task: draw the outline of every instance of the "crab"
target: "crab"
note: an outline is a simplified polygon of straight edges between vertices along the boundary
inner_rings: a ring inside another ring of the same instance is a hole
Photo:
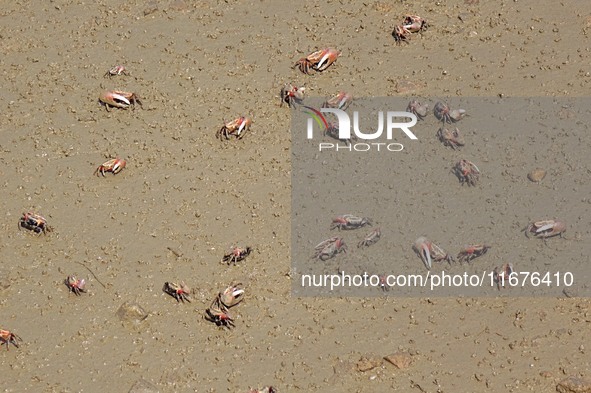
[[[444,123],[454,123],[462,119],[466,115],[466,111],[463,109],[452,109],[446,104],[440,101],[434,106],[434,114],[436,118]]]
[[[349,93],[342,91],[337,94],[323,103],[322,108],[333,108],[343,110],[347,110],[353,100],[353,96]]]
[[[322,242],[318,244],[315,248],[315,253],[313,257],[321,260],[325,261],[334,257],[340,253],[346,253],[347,247],[342,237],[333,237]]]
[[[342,52],[333,48],[326,48],[321,50],[318,50],[301,59],[296,62],[292,68],[298,67],[300,71],[306,74],[310,75],[310,68],[320,72],[326,70],[330,65],[334,63],[341,53]]]
[[[297,104],[301,104],[304,98],[305,87],[298,87],[290,84],[286,84],[281,90],[281,101],[280,108],[284,103],[288,105],[289,108],[295,107]]]
[[[442,143],[446,146],[450,146],[454,150],[459,147],[464,146],[465,142],[457,126],[453,132],[446,128],[442,127],[437,131],[437,136]]]
[[[470,262],[474,259],[485,254],[492,246],[484,245],[471,245],[467,246],[460,251],[457,257],[460,262]]]
[[[550,237],[553,237],[558,235],[562,238],[562,234],[566,231],[566,225],[563,221],[557,220],[540,220],[542,221],[531,222],[527,227],[523,229],[527,237],[531,236],[528,234],[533,233],[535,237],[541,238],[545,240]]]
[[[117,174],[125,168],[126,164],[126,160],[119,158],[115,158],[109,160],[102,164],[95,170],[94,174],[97,176],[100,174],[104,177],[105,173],[109,173]]]
[[[214,323],[218,326],[222,326],[230,329],[233,327],[235,327],[234,320],[230,314],[228,309],[224,305],[220,303],[219,298],[220,297],[216,297],[210,306],[206,311],[205,318],[209,321]]]
[[[225,139],[229,141],[230,136],[234,136],[238,139],[242,139],[247,131],[249,130],[252,120],[246,117],[242,116],[232,121],[225,124],[219,130],[216,135],[221,140]]]
[[[429,107],[428,104],[422,104],[416,99],[412,99],[409,103],[407,107],[406,111],[412,113],[416,115],[418,120],[422,120],[427,116]]]
[[[31,212],[25,212],[19,220],[19,231],[21,227],[22,227],[38,234],[45,234],[52,231],[52,227],[47,225],[47,220],[42,216],[38,214]]]
[[[475,186],[478,180],[480,175],[480,171],[476,165],[469,161],[464,159],[462,159],[454,166],[453,170],[462,185],[465,183],[472,186]]]
[[[99,95],[99,102],[104,105],[107,111],[109,111],[110,107],[114,107],[122,109],[126,109],[131,106],[134,110],[136,103],[142,106],[139,96],[135,93],[113,90],[115,91],[105,91]]]
[[[403,22],[403,28],[411,33],[416,33],[428,29],[428,22],[419,16],[413,15],[407,15]]]
[[[363,240],[358,243],[358,248],[363,247],[368,247],[378,242],[381,236],[381,229],[378,227],[369,233]]]
[[[184,301],[191,302],[190,296],[191,290],[182,280],[179,284],[172,282],[165,282],[163,288],[163,292],[175,298],[179,302],[186,302]]]
[[[110,76],[108,77],[123,75],[129,75],[126,68],[124,66],[120,65],[117,65],[113,67],[108,71],[104,74],[104,77]]]
[[[500,290],[501,286],[505,289],[506,284],[510,282],[511,275],[514,273],[514,269],[512,263],[507,263],[502,265],[500,269],[496,267],[493,271],[493,275],[494,281],[497,285],[497,289]]]
[[[69,290],[77,296],[80,296],[81,294],[86,292],[85,287],[86,283],[84,279],[79,279],[75,276],[68,276],[64,281],[65,285],[69,288]]]
[[[210,321],[215,323],[218,326],[223,326],[229,328],[234,327],[234,321],[229,313],[229,309],[242,301],[244,296],[244,291],[241,287],[242,283],[233,283],[224,290],[225,291],[219,293],[206,311],[205,318]]]
[[[8,351],[11,344],[17,348],[19,348],[19,341],[23,341],[22,340],[18,335],[7,330],[0,329],[0,346],[5,344]]]
[[[454,258],[440,247],[426,238],[427,237],[420,237],[414,242],[413,248],[421,258],[429,271],[432,267],[432,261],[440,262],[441,261],[447,261],[450,265],[454,260]]]
[[[393,38],[394,38],[397,45],[401,45],[403,43],[408,43],[409,35],[412,33],[403,26],[395,26],[395,27],[392,33]]]
[[[232,263],[236,264],[236,263],[241,261],[245,259],[252,251],[251,247],[243,247],[245,248],[235,246],[231,248],[230,252],[224,255],[222,259],[222,263],[225,262],[229,265]]]
[[[337,229],[341,230],[342,229],[346,230],[355,229],[363,227],[367,225],[371,226],[372,224],[370,219],[366,217],[359,217],[349,214],[345,214],[337,217],[333,219],[330,229]]]

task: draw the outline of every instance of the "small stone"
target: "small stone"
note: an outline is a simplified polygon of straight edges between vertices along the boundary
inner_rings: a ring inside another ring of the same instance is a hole
[[[384,359],[399,369],[405,369],[411,366],[412,362],[412,356],[407,353],[399,352],[395,353],[384,357]]]
[[[580,378],[575,376],[571,376],[557,383],[556,390],[560,393],[591,393],[591,380],[587,379]]]
[[[545,170],[540,168],[536,168],[528,173],[527,176],[529,180],[533,182],[538,183],[545,178],[546,174]]]
[[[363,372],[371,370],[381,365],[381,360],[379,359],[369,359],[365,357],[362,357],[357,363],[356,367],[358,372]]]
[[[145,320],[148,316],[148,314],[143,307],[136,303],[126,302],[121,305],[116,314],[122,322],[128,322],[132,323],[137,324]]]

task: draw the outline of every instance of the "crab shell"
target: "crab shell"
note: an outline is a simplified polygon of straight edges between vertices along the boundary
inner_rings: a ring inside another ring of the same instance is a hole
[[[422,120],[427,116],[429,107],[428,104],[421,104],[418,100],[414,99],[409,102],[406,111],[412,113],[416,115],[418,120]]]
[[[451,131],[446,128],[442,127],[438,130],[437,136],[444,145],[452,147],[454,150],[458,147],[464,146],[465,142],[457,126],[454,131]]]
[[[220,303],[219,296],[214,299],[214,300],[210,306],[206,311],[205,318],[210,321],[213,322],[218,326],[223,326],[229,328],[229,329],[235,326],[234,321],[227,309],[224,305]]]
[[[248,256],[249,256],[252,251],[251,247],[248,246],[244,248],[238,247],[233,247],[229,253],[224,255],[222,259],[222,262],[226,262],[229,264],[233,262],[235,263],[239,262],[243,260]]]
[[[104,76],[113,76],[124,75],[128,75],[127,71],[125,67],[121,65],[117,65],[113,67],[108,71],[106,72]]]
[[[392,35],[394,38],[397,45],[401,45],[403,43],[408,43],[408,36],[412,33],[403,26],[395,26],[394,31],[393,29]]]
[[[342,91],[337,94],[323,103],[322,108],[334,108],[343,110],[347,110],[353,100],[353,96],[349,93]]]
[[[342,237],[333,237],[322,242],[315,247],[316,252],[313,257],[321,260],[325,261],[334,257],[340,253],[347,253],[347,246],[344,241]]]
[[[6,344],[8,351],[11,344],[18,348],[19,348],[19,341],[23,340],[17,335],[7,330],[4,330],[0,329],[0,345],[5,344]]]
[[[320,72],[325,70],[333,63],[334,63],[341,53],[342,52],[333,48],[326,48],[321,50],[316,51],[310,54],[306,57],[299,60],[295,63],[294,68],[299,67],[300,71],[306,74],[310,74],[309,69],[312,68]]]
[[[346,215],[339,216],[333,219],[330,229],[338,228],[339,230],[344,229],[353,229],[360,228],[366,225],[372,226],[372,223],[370,219],[366,217],[359,217],[349,214],[344,214]]]
[[[45,233],[53,231],[51,227],[47,225],[46,219],[42,216],[36,213],[28,212],[23,214],[19,221],[19,231],[21,227],[30,230],[38,234]]]
[[[487,253],[491,246],[485,245],[471,245],[466,247],[460,251],[457,257],[460,261],[465,261],[469,262],[473,259],[477,257],[481,256]]]
[[[410,32],[413,33],[419,32],[423,30],[427,30],[428,24],[424,19],[419,16],[413,15],[407,15],[404,20],[403,25],[404,28]]]
[[[191,302],[189,297],[191,290],[183,281],[179,284],[172,282],[165,282],[163,287],[163,291],[173,297],[178,301],[185,301]]]
[[[117,175],[120,171],[124,169],[126,165],[126,160],[118,158],[114,158],[106,162],[101,165],[95,170],[95,173],[98,177],[99,173],[104,177],[106,172],[110,172]]]
[[[86,292],[84,287],[86,283],[84,279],[79,279],[78,280],[76,276],[68,276],[66,280],[66,284],[68,287],[75,295],[79,296],[81,293]]]
[[[381,236],[381,229],[378,227],[368,234],[363,240],[358,243],[358,248],[364,246],[368,247],[378,242]]]
[[[305,87],[298,88],[298,87],[290,84],[286,84],[281,90],[281,102],[280,106],[282,106],[285,102],[290,108],[296,104],[298,104],[302,102],[304,98],[305,92]]]
[[[252,121],[251,119],[243,116],[241,116],[232,121],[225,124],[220,129],[217,134],[221,140],[223,136],[228,140],[230,135],[234,135],[237,139],[241,139],[246,131],[250,128]]]
[[[475,186],[479,178],[480,171],[476,165],[469,161],[464,159],[461,159],[454,168],[455,172],[460,180],[461,184],[466,183],[469,185]]]
[[[432,267],[432,261],[446,261],[451,264],[454,260],[454,258],[443,250],[442,248],[428,240],[426,237],[420,237],[414,242],[413,248],[419,255],[428,269],[429,271]]]
[[[108,111],[109,106],[110,106],[122,109],[126,109],[136,103],[142,105],[140,100],[138,96],[134,93],[115,90],[113,91],[105,91],[101,93],[99,97],[99,101],[104,104]]]
[[[534,233],[534,235],[546,239],[544,238],[552,237],[558,235],[562,236],[562,233],[566,231],[566,225],[563,221],[557,220],[542,220],[540,221],[534,222],[528,225],[525,230],[526,236],[530,237],[528,233]]]

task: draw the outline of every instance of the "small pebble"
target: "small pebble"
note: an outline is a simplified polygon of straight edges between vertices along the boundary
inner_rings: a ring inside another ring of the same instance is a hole
[[[529,180],[533,182],[538,183],[544,179],[546,175],[546,171],[545,170],[540,168],[536,168],[528,173],[527,176]]]

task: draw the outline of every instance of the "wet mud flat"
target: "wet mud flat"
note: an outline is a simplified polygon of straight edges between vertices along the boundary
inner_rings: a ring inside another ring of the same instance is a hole
[[[1,158],[0,287],[0,326],[21,336],[20,347],[1,351],[2,387],[6,392],[131,391],[244,391],[271,385],[282,391],[340,392],[373,389],[441,391],[571,390],[588,380],[589,299],[573,297],[514,298],[507,290],[492,298],[293,297],[291,293],[291,110],[280,106],[279,92],[286,82],[306,87],[306,94],[329,97],[344,89],[355,96],[448,97],[454,105],[466,97],[576,97],[588,94],[590,83],[587,38],[591,26],[586,3],[489,4],[485,2],[326,3],[297,5],[286,19],[285,3],[255,4],[174,1],[150,4],[107,1],[91,3],[11,4],[3,8],[2,74]],[[481,261],[537,264],[533,254],[553,263],[589,260],[587,138],[584,125],[565,131],[538,126],[533,133],[477,135],[477,124],[460,131],[483,142],[468,149],[487,168],[479,187],[461,189],[457,179],[438,176],[437,170],[451,163],[433,128],[420,135],[420,159],[400,156],[397,168],[414,172],[415,184],[397,194],[396,223],[375,246],[376,259],[385,253],[412,269],[425,268],[406,239],[427,232],[440,243],[462,243],[474,227],[491,233],[493,247]],[[204,313],[218,293],[234,281],[243,283],[246,298],[232,310],[236,328],[229,330],[204,320]],[[522,242],[519,226],[541,217],[563,217],[570,224],[566,239]],[[299,58],[327,45],[343,53],[326,71],[308,77],[292,67]],[[142,108],[106,111],[97,101],[100,92],[111,89],[135,92],[142,98]],[[451,201],[430,202],[453,188],[483,201],[470,219],[452,215]],[[430,28],[410,37],[408,44],[396,45],[391,32],[409,12],[426,18]],[[253,118],[251,129],[242,140],[221,142],[214,136],[223,124],[241,115]],[[18,229],[18,220],[25,211],[39,211],[55,230],[40,236]],[[179,302],[162,291],[163,283],[182,281],[192,288],[192,302]],[[127,159],[126,168],[116,175],[93,176],[96,167],[113,157]],[[251,246],[254,252],[236,265],[220,263],[232,245]],[[76,297],[63,282],[70,274],[86,280],[86,292]],[[527,173],[540,166],[548,172],[539,185],[527,180]],[[125,64],[130,75],[103,76],[114,64]],[[502,234],[500,222],[511,223]]]

